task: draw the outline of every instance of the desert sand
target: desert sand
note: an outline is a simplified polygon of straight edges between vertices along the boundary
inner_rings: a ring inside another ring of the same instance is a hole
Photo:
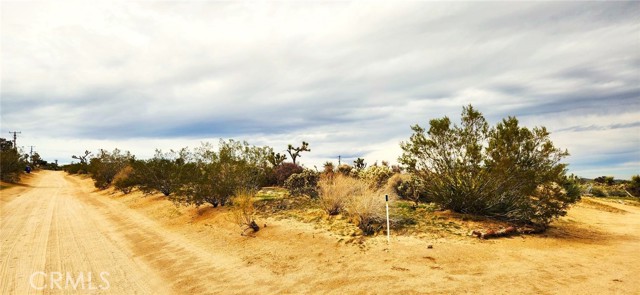
[[[484,240],[463,236],[455,238],[443,237],[394,236],[388,245],[384,236],[367,238],[344,236],[312,223],[291,219],[262,218],[258,221],[263,228],[253,237],[241,236],[239,227],[229,220],[228,208],[177,207],[160,196],[142,196],[138,191],[125,196],[111,190],[97,191],[90,180],[60,172],[40,171],[25,181],[25,185],[0,190],[0,294],[279,294],[283,293],[354,294],[569,294],[640,294],[640,208],[620,201],[586,198],[543,234]],[[63,282],[59,286],[52,284],[51,273],[68,273],[77,279],[79,273],[92,275],[92,286],[85,284],[74,288]],[[104,281],[98,276],[106,273]]]

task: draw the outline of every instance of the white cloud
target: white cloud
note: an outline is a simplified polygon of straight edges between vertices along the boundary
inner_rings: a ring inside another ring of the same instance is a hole
[[[177,148],[220,137],[246,139],[255,144],[265,144],[284,149],[288,143],[310,141],[313,152],[301,158],[309,167],[341,155],[362,156],[369,160],[395,160],[400,153],[398,142],[409,137],[411,125],[446,115],[457,121],[462,106],[473,102],[493,123],[508,115],[517,115],[527,126],[544,125],[554,132],[553,139],[572,152],[570,162],[577,172],[592,176],[616,170],[621,178],[640,171],[638,163],[640,103],[640,41],[634,37],[640,29],[637,19],[640,7],[637,3],[452,3],[405,2],[399,3],[326,2],[316,3],[274,2],[3,2],[1,24],[1,76],[2,132],[22,130],[25,144],[36,144],[44,157],[64,158],[88,148],[127,149],[143,157],[152,154],[154,148]]]

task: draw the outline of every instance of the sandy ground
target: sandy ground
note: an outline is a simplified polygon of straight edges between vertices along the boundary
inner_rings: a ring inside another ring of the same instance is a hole
[[[268,224],[254,237],[240,237],[238,226],[229,221],[227,209],[197,208],[177,208],[159,196],[142,197],[138,192],[123,196],[112,191],[95,191],[90,180],[57,172],[41,171],[26,181],[26,185],[0,190],[0,294],[197,294],[214,293],[253,294],[307,293],[334,294],[462,294],[640,294],[640,207],[590,198],[571,209],[568,216],[559,221],[546,234],[484,241],[465,237],[432,239],[412,237],[394,237],[388,246],[384,237],[362,239],[345,237],[311,224],[288,219],[279,220],[268,218],[258,222]],[[65,280],[67,271],[76,286]],[[56,284],[59,272],[63,279]]]

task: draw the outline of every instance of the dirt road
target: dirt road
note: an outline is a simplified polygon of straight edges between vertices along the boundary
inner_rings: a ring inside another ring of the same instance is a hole
[[[144,197],[134,194],[126,196],[94,190],[90,181],[56,172],[41,171],[27,182],[28,186],[5,189],[0,192],[0,294],[138,294],[261,293],[334,293],[410,293],[563,294],[640,294],[637,279],[640,269],[640,207],[592,200],[575,207],[545,235],[483,241],[468,238],[427,240],[411,237],[395,237],[390,248],[381,237],[368,239],[362,244],[346,244],[342,238],[310,224],[288,220],[265,220],[269,225],[254,238],[241,237],[236,227],[225,219],[222,209],[176,208],[162,197]]]
[[[231,275],[225,270],[232,267],[228,259],[205,251],[192,245],[179,236],[164,230],[152,221],[119,203],[104,199],[92,193],[92,188],[62,173],[44,171],[39,173],[28,187],[14,192],[7,190],[2,193],[0,234],[2,245],[0,252],[0,294],[86,293],[131,294],[160,294],[231,290],[242,291],[252,280],[243,279],[237,274]]]

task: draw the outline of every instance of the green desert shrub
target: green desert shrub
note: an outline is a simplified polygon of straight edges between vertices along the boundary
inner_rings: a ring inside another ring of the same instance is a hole
[[[18,151],[12,147],[12,142],[6,141],[7,144],[3,145],[0,151],[0,180],[8,182],[18,182],[20,179],[20,177],[27,164],[26,157],[20,155]]]
[[[607,185],[611,185],[615,184],[615,181],[613,176],[599,176],[601,177],[597,177],[593,180],[597,183]]]
[[[183,186],[187,178],[187,173],[191,167],[188,164],[190,154],[186,148],[176,151],[172,150],[165,153],[157,149],[153,158],[142,161],[134,161],[132,164],[138,183],[139,189],[146,194],[150,194],[155,192],[159,192],[166,196],[173,194]]]
[[[601,188],[597,187],[593,187],[591,190],[591,194],[596,197],[607,197],[607,194],[605,190]]]
[[[63,166],[63,170],[69,174],[84,174],[82,173],[81,173],[83,168],[82,164],[78,163],[73,163],[71,164],[65,165]]]
[[[640,197],[640,175],[634,175],[633,177],[632,175],[630,182],[626,185],[626,189],[633,195],[637,197]]]
[[[516,117],[508,117],[491,128],[482,115],[473,106],[463,107],[460,126],[453,124],[448,117],[430,120],[428,130],[416,125],[412,127],[413,133],[408,141],[401,143],[403,154],[398,161],[406,166],[408,171],[421,179],[434,202],[445,208],[456,212],[486,215],[515,222],[536,224],[546,227],[553,219],[566,214],[567,207],[579,200],[579,191],[575,190],[574,183],[566,177],[566,164],[561,163],[562,159],[568,156],[568,152],[555,147],[549,137],[549,132],[543,127],[528,128],[520,126]]]
[[[317,172],[307,169],[306,169],[300,173],[294,174],[289,177],[284,183],[284,187],[288,189],[292,196],[300,196],[305,195],[315,199],[318,195],[318,181],[320,180],[320,176]]]
[[[89,165],[89,171],[96,187],[100,189],[105,189],[110,186],[118,172],[128,165],[134,158],[128,151],[123,153],[117,147],[112,153],[101,149],[98,155],[90,160]]]
[[[408,200],[414,202],[414,205],[417,206],[419,202],[429,202],[428,194],[425,188],[425,185],[420,178],[416,177],[412,175],[404,174],[396,174],[389,179],[389,186],[397,196],[401,199]]]
[[[387,166],[370,166],[359,171],[358,177],[363,180],[371,186],[371,188],[375,190],[384,187],[388,181],[394,174],[393,170]]]
[[[235,193],[241,191],[256,191],[263,183],[270,171],[269,160],[270,148],[251,146],[246,142],[242,142],[231,140],[227,141],[221,140],[217,151],[214,150],[210,144],[205,144],[195,153],[195,161],[187,165],[186,180],[180,189],[176,197],[179,203],[192,204],[197,206],[208,203],[215,207],[224,206]]]
[[[137,183],[136,176],[135,176],[133,167],[130,165],[128,165],[123,168],[114,176],[113,180],[113,184],[114,188],[120,191],[125,194],[129,193],[136,187]]]
[[[607,195],[611,197],[628,197],[628,195],[624,190],[620,189],[619,189],[613,188],[615,189],[610,189],[607,191]]]

